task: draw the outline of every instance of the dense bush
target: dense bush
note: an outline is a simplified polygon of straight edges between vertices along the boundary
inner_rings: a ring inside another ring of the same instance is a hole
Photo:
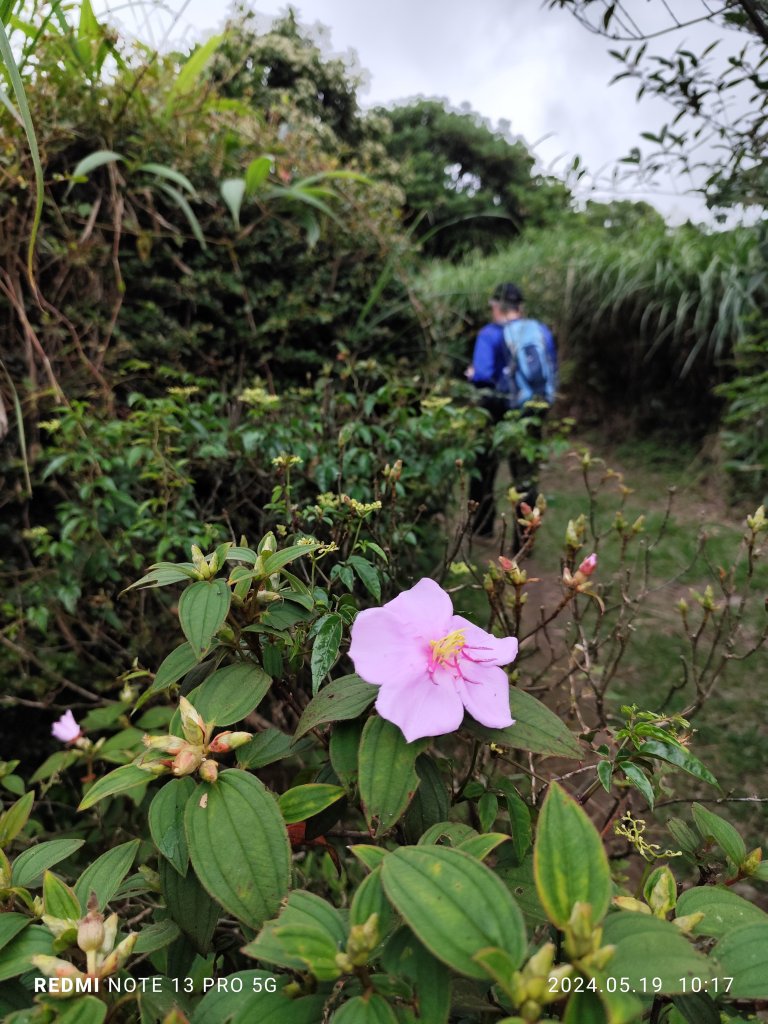
[[[583,516],[569,522],[561,552],[563,573],[543,608],[537,579],[503,556],[478,571],[466,562],[451,566],[453,598],[428,578],[383,607],[361,611],[356,579],[379,606],[393,562],[372,536],[401,522],[387,507],[325,495],[309,506],[287,500],[289,456],[278,461],[277,526],[255,545],[223,543],[206,555],[194,545],[190,562],[162,561],[136,583],[125,600],[171,589],[184,639],[172,640],[174,615],[156,619],[168,652],[155,672],[136,669],[117,700],[55,723],[61,747],[38,766],[6,762],[1,780],[12,800],[0,819],[4,945],[0,950],[0,1002],[7,1021],[154,1021],[270,1018],[282,1021],[481,1021],[504,1012],[508,1021],[682,1022],[695,1012],[734,1021],[767,997],[768,916],[754,901],[768,878],[762,857],[720,813],[717,779],[692,751],[689,722],[674,706],[651,711],[624,702],[621,666],[633,636],[648,643],[641,621],[667,524],[646,541],[642,521],[624,518],[627,487],[586,452],[577,457],[589,492]],[[719,575],[681,611],[683,671],[673,690],[693,715],[701,716],[729,658],[747,659],[756,649],[749,606],[762,595],[758,566],[767,522],[762,509],[749,518],[737,572]],[[548,523],[539,507],[526,514],[523,559]],[[663,805],[679,794],[696,799],[690,812],[669,819]],[[484,594],[488,629],[513,639],[495,639],[476,624]],[[486,725],[450,710],[457,695]],[[513,660],[512,685],[498,664]],[[444,673],[466,680],[456,692]]]

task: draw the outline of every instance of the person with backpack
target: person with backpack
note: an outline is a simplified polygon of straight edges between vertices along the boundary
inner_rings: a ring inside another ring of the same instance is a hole
[[[528,403],[536,403],[528,408],[539,417],[539,432],[546,409],[554,401],[557,385],[557,350],[552,333],[546,325],[523,314],[523,294],[514,283],[506,282],[495,289],[490,300],[491,320],[477,335],[471,364],[465,375],[481,393],[480,403],[490,414],[492,425],[485,448],[478,456],[477,475],[471,479],[469,498],[478,505],[473,522],[473,533],[482,537],[493,537],[495,514],[494,484],[500,458],[492,445],[492,429],[509,410],[520,410],[525,416]],[[538,465],[518,451],[508,456],[512,483],[530,505],[536,502]]]

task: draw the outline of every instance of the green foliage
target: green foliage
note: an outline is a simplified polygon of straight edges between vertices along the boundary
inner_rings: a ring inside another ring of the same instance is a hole
[[[453,111],[437,100],[421,100],[378,112],[390,122],[381,139],[395,167],[390,176],[405,192],[405,221],[412,224],[428,255],[455,259],[474,249],[489,253],[515,238],[525,225],[535,226],[558,217],[568,206],[569,196],[563,184],[534,171],[534,160],[525,144],[512,139],[505,124],[495,130],[475,113]]]
[[[751,497],[761,502],[768,491],[768,426],[764,413],[768,402],[768,374],[765,369],[768,338],[763,328],[752,329],[753,320],[749,320],[745,338],[735,349],[733,355],[733,378],[716,388],[716,392],[726,403],[721,422],[720,439],[724,457],[724,467],[732,483],[734,498]]]

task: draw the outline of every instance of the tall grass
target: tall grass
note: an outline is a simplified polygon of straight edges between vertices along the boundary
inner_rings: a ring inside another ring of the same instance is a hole
[[[718,375],[720,365],[744,339],[747,322],[767,307],[768,267],[760,248],[757,228],[710,234],[691,226],[669,229],[651,224],[622,234],[588,227],[575,218],[568,226],[531,233],[491,257],[469,259],[458,265],[435,263],[427,268],[417,282],[418,292],[434,301],[440,321],[462,320],[468,322],[481,316],[493,286],[503,280],[515,280],[525,295],[530,313],[554,325],[563,352],[574,362],[573,370],[594,377],[594,363],[605,362],[613,371],[618,363],[631,388],[638,389],[649,369],[660,363],[663,375],[683,381],[690,376]]]

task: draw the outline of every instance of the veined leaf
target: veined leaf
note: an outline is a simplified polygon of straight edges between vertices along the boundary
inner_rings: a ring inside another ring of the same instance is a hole
[[[400,848],[387,855],[382,864],[382,879],[387,896],[418,938],[437,958],[460,973],[472,978],[485,979],[488,975],[473,957],[478,950],[491,946],[503,949],[518,968],[525,954],[526,936],[521,913],[509,891],[494,872],[468,854],[447,847],[419,846]]]

